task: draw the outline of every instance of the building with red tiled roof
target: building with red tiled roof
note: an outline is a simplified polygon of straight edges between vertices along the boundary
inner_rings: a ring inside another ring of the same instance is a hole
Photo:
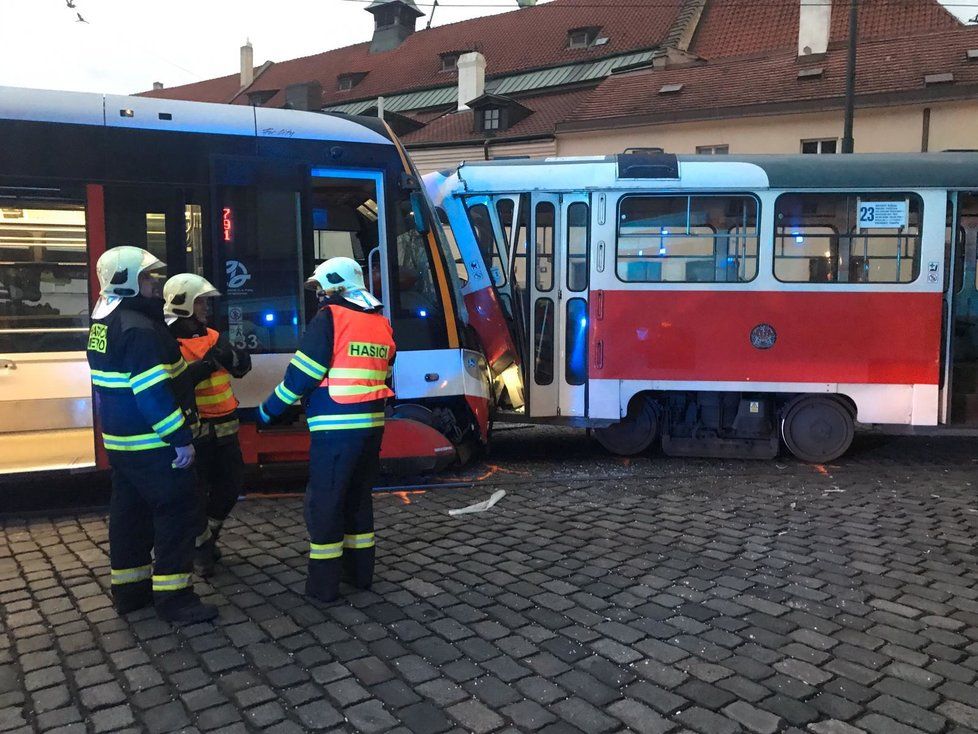
[[[681,152],[703,148],[715,152],[797,151],[804,141],[816,140],[828,152],[841,127],[849,3],[844,0],[561,0],[429,29],[415,28],[422,13],[412,0],[375,0],[365,9],[376,17],[373,39],[343,48],[253,68],[250,46],[245,47],[240,74],[145,93],[152,96],[266,106],[289,106],[347,114],[384,114],[424,171],[477,157],[618,152],[625,147],[652,145]],[[925,108],[929,134],[940,133],[940,147],[969,147],[940,131],[953,128],[973,96],[971,46],[978,48],[978,31],[964,26],[936,0],[863,0],[860,8],[857,149],[918,150],[929,143],[919,135],[911,148],[907,130],[921,128]],[[901,129],[897,137],[885,132],[887,117]]]

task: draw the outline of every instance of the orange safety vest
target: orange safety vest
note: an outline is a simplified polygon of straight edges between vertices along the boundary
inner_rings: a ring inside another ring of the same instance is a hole
[[[386,384],[390,364],[395,352],[392,328],[386,317],[379,313],[367,313],[337,306],[329,305],[333,320],[333,354],[332,363],[321,383],[328,391],[330,398],[341,404],[363,403],[391,397],[395,394]]]
[[[199,415],[203,419],[216,419],[232,414],[239,404],[233,393],[231,386],[231,375],[223,368],[219,368],[208,378],[198,383],[195,388],[196,401]],[[202,359],[217,342],[220,334],[216,331],[208,328],[205,336],[177,339],[185,361],[196,361]]]

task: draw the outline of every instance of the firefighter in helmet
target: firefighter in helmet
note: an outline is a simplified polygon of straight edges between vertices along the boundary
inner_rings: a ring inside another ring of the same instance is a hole
[[[193,396],[193,379],[210,368],[199,363],[188,365],[164,322],[160,271],[166,266],[150,253],[134,246],[110,248],[99,258],[96,269],[102,292],[93,311],[87,350],[102,438],[112,471],[109,529],[112,592],[116,608],[121,615],[153,604],[162,619],[182,624],[211,620],[217,616],[216,607],[202,603],[190,585],[196,500],[194,487],[192,429],[197,420]]]
[[[303,402],[311,435],[310,476],[305,499],[305,516],[310,542],[306,595],[326,603],[336,599],[342,574],[357,588],[369,588],[372,582],[375,548],[371,490],[376,478],[385,417],[385,401],[394,394],[387,384],[395,352],[391,325],[381,311],[381,304],[365,287],[361,266],[349,257],[333,257],[318,266],[306,284],[317,291],[322,305],[307,329],[281,383],[259,408],[259,419],[267,424],[283,413],[291,405]]]
[[[201,509],[195,547],[194,566],[203,578],[212,575],[220,555],[217,546],[218,536],[243,487],[244,467],[238,436],[239,424],[236,411],[238,404],[231,386],[231,378],[242,378],[251,368],[250,354],[233,346],[226,336],[209,327],[209,299],[221,296],[216,288],[202,276],[183,272],[168,279],[163,289],[165,315],[171,333],[177,340],[184,359],[191,361],[199,360],[211,364],[215,371],[195,385],[196,406],[201,421],[194,439],[198,480],[202,483],[199,495]]]

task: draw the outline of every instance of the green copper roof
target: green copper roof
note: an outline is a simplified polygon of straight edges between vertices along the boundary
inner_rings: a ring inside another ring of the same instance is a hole
[[[563,86],[575,83],[600,79],[609,75],[615,69],[652,60],[655,50],[651,49],[614,57],[610,57],[591,62],[554,67],[487,80],[485,92],[504,95]],[[384,96],[384,108],[393,112],[399,112],[444,106],[454,104],[457,99],[457,85]],[[325,111],[352,114],[358,114],[376,105],[376,97],[323,108]]]

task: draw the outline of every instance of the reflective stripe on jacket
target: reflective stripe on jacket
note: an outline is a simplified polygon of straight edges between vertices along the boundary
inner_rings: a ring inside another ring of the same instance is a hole
[[[231,376],[225,368],[219,367],[211,376],[195,385],[196,402],[199,415],[203,419],[214,419],[232,414],[239,405],[231,387]],[[188,361],[201,360],[213,346],[217,344],[219,333],[209,327],[204,336],[178,339],[182,355]]]
[[[333,320],[333,356],[332,363],[320,385],[327,389],[331,399],[340,404],[366,403],[391,397],[395,394],[386,384],[390,362],[394,356],[395,348],[391,325],[382,314],[357,311],[351,309],[330,305],[329,309]]]

